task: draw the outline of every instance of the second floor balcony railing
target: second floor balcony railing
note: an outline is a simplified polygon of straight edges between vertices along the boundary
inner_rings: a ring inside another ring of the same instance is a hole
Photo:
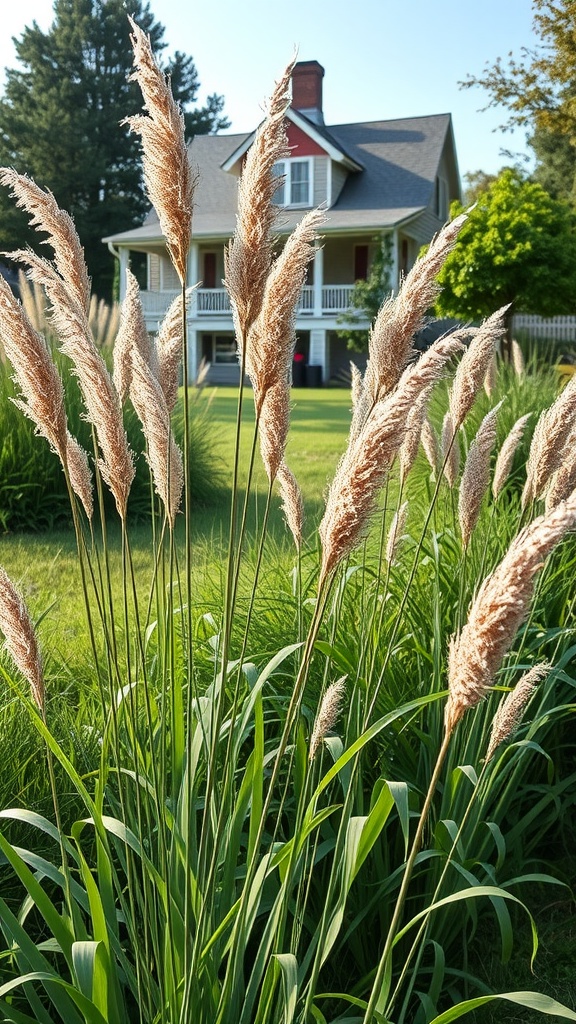
[[[346,311],[349,307],[350,296],[354,285],[324,285],[317,292],[314,286],[306,285],[302,289],[298,313],[305,316],[332,315]],[[195,300],[195,315],[202,317],[228,316],[230,312],[230,304],[227,291],[223,288],[199,288],[194,292]],[[141,296],[144,313],[149,320],[155,318],[161,319],[177,293],[172,291],[142,291]],[[321,300],[320,308],[317,308],[317,298]]]

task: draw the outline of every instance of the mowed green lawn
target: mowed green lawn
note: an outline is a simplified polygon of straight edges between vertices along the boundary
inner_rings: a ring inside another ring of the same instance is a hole
[[[87,654],[86,625],[73,530],[48,533],[0,536],[0,563],[24,592],[34,618],[42,618],[41,633],[50,653],[58,663],[75,671],[79,653]],[[286,458],[303,489],[307,518],[307,532],[312,534],[322,514],[323,496],[345,445],[350,421],[350,392],[346,389],[303,389],[293,391],[292,425]],[[215,471],[223,485],[214,504],[194,509],[192,517],[194,570],[200,592],[207,585],[213,592],[216,574],[221,572],[228,540],[229,504],[236,425],[237,391],[233,388],[211,389],[208,420],[213,442]],[[142,593],[146,594],[153,567],[150,527],[142,523],[129,529],[135,565]],[[239,487],[243,497],[254,424],[254,412],[251,389],[244,390]],[[250,500],[247,520],[249,544],[263,515],[267,484],[258,451],[255,464],[255,488]],[[108,534],[111,572],[119,594],[121,585],[120,533],[117,524],[111,523]],[[279,498],[275,497],[270,522],[270,535],[291,554],[291,543],[282,516]],[[183,516],[178,529],[183,540]]]

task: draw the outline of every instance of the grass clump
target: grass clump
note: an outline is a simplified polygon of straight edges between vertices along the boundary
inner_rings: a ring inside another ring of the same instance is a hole
[[[81,756],[67,719],[60,663],[45,662],[27,603],[4,571],[0,579],[0,619],[8,648],[2,671],[14,707],[30,716],[45,761],[53,812],[40,813],[27,802],[0,813],[24,838],[0,829],[0,853],[19,890],[17,901],[0,898],[0,1010],[6,1020],[162,1024],[446,1023],[504,997],[509,1004],[576,1020],[566,1001],[526,989],[497,995],[462,954],[476,936],[483,909],[497,921],[503,961],[513,953],[519,910],[535,958],[538,936],[523,892],[529,884],[561,885],[533,858],[576,783],[576,774],[562,754],[564,725],[573,712],[572,590],[576,496],[570,481],[574,381],[522,436],[494,492],[487,490],[497,452],[538,386],[493,363],[505,320],[501,310],[477,329],[442,338],[417,360],[412,342],[437,291],[436,273],[456,242],[462,218],[447,226],[374,321],[366,375],[354,379],[351,426],[324,503],[314,494],[319,529],[309,532],[290,435],[290,380],[296,306],[321,220],[308,215],[277,256],[272,241],[276,164],[286,152],[284,121],[291,68],[283,74],[246,160],[240,184],[238,226],[225,266],[242,369],[251,379],[253,397],[240,387],[235,410],[227,546],[207,596],[197,584],[192,507],[192,402],[187,365],[185,274],[192,208],[182,122],[143,32],[132,22],[137,77],[148,115],[130,119],[144,144],[145,173],[182,286],[179,307],[154,343],[145,334],[137,287],[131,278],[110,372],[92,338],[84,261],[73,226],[48,193],[8,171],[1,178],[49,237],[53,260],[15,253],[47,289],[58,345],[72,362],[95,441],[94,472],[75,436],[46,346],[4,290],[5,336],[25,411],[61,461],[72,513],[90,659],[82,684],[92,711]],[[135,471],[121,411],[128,400],[142,423],[155,511],[147,550],[129,523],[129,494]],[[173,429],[176,387],[175,322],[184,359],[181,447]],[[289,574],[277,572],[288,556],[270,527],[280,497],[290,536]],[[543,473],[543,424],[554,425],[554,454]],[[509,412],[496,406],[498,387],[510,392]],[[47,387],[29,387],[32,365]]]

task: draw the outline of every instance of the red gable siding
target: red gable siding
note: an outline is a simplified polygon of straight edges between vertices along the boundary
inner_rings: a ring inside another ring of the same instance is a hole
[[[291,157],[302,157],[326,155],[326,151],[318,144],[313,140],[301,129],[290,121],[286,125],[287,129],[288,143],[291,149]]]

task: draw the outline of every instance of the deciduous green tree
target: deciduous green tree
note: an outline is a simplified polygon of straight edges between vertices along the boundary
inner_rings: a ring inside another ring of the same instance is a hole
[[[575,206],[576,200],[576,0],[533,0],[534,17],[533,26],[537,42],[534,48],[523,48],[519,55],[498,58],[494,64],[487,63],[481,74],[468,76],[462,87],[481,86],[489,95],[488,107],[506,107],[508,114],[501,128],[505,130],[525,126],[529,132],[528,141],[536,156],[535,178],[555,197],[565,199]]]
[[[438,277],[443,289],[437,304],[437,313],[473,321],[488,315],[499,306],[510,304],[509,327],[512,315],[517,312],[548,316],[570,313],[576,309],[576,239],[574,214],[567,204],[553,199],[538,183],[527,180],[515,169],[506,169],[478,196],[460,233],[457,245],[446,261]],[[450,213],[455,216],[463,211],[463,207],[455,202]]]
[[[15,43],[20,66],[7,72],[5,91],[0,104],[0,161],[34,177],[40,185],[51,189],[60,205],[73,215],[85,250],[96,293],[107,298],[112,292],[113,258],[101,241],[103,236],[138,225],[148,206],[142,183],[139,141],[122,123],[127,114],[139,112],[143,103],[137,85],[129,80],[132,64],[127,10],[121,0],[55,0],[53,25],[44,33],[34,22]],[[213,132],[229,124],[222,115],[223,99],[213,94],[202,109],[192,108],[200,84],[193,59],[178,51],[164,67],[171,78],[173,93],[184,109],[188,134]],[[5,250],[33,240],[27,229],[27,222],[5,193],[0,193],[0,246]],[[128,11],[149,35],[157,56],[165,49],[164,30],[144,0],[133,0]]]
[[[482,74],[477,76],[470,75],[462,85],[466,87],[482,86],[490,96],[488,107],[503,106],[508,109],[508,120],[501,126],[505,129],[521,126],[543,129],[565,135],[576,141],[576,0],[533,0],[534,17],[533,26],[538,43],[534,49],[523,48],[518,58],[510,54],[506,59],[498,58],[494,64],[487,63]]]

